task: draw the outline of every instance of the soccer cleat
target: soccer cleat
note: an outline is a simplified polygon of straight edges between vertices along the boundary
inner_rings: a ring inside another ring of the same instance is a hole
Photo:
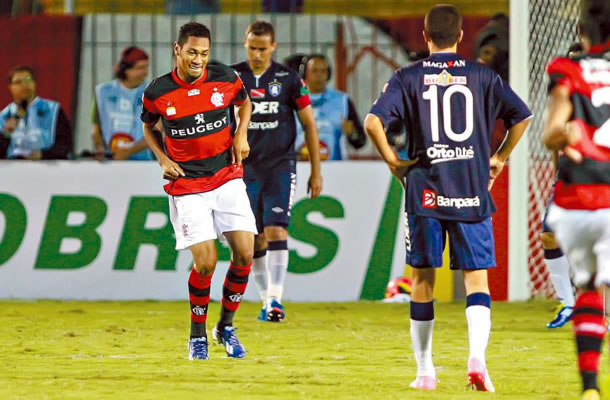
[[[208,349],[208,343],[206,337],[200,337],[198,338],[191,338],[188,343],[189,355],[189,360],[209,360]]]
[[[423,376],[417,376],[415,380],[409,385],[412,388],[423,390],[435,390],[437,385],[437,380],[435,377]]]
[[[495,392],[495,389],[491,381],[487,368],[484,367],[483,363],[479,360],[475,358],[471,358],[468,362],[468,387],[474,390],[481,391]]]
[[[259,313],[259,316],[256,318],[260,321],[266,322],[267,320],[267,310],[265,305],[263,305]]]
[[[582,393],[582,395],[581,400],[600,400],[601,398],[600,393],[598,390],[594,389],[589,389]]]
[[[237,337],[235,333],[235,329],[231,326],[226,326],[221,334],[216,326],[213,331],[213,337],[215,341],[224,346],[226,352],[228,357],[237,358],[244,358],[246,354],[245,348],[240,342]]]
[[[551,329],[558,328],[562,327],[572,319],[573,307],[567,306],[562,306],[557,313],[554,319],[545,326]]]
[[[282,305],[277,299],[273,297],[267,300],[266,309],[266,320],[272,322],[281,322],[285,317],[284,307]]]

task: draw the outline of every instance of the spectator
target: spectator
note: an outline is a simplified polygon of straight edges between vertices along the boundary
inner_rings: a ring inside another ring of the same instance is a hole
[[[40,98],[36,96],[36,84],[34,71],[29,66],[17,66],[9,72],[8,87],[14,100],[0,112],[0,158],[39,160],[44,159],[66,159],[71,158],[72,146],[72,130],[65,113],[57,101]]]
[[[132,45],[122,51],[119,62],[115,67],[115,79],[96,86],[92,114],[93,129],[92,135],[96,159],[101,161],[106,157],[111,157],[115,160],[149,160],[153,159],[143,135],[142,125],[139,119],[142,108],[142,97],[144,90],[148,84],[146,80],[149,70],[149,57],[145,51]]]
[[[321,54],[313,54],[303,59],[299,71],[308,86],[320,142],[321,159],[342,160],[347,158],[347,141],[356,149],[363,147],[366,142],[366,137],[359,117],[353,104],[346,93],[326,87],[331,77],[331,68],[327,58]],[[296,147],[300,159],[308,160],[308,154],[304,145],[304,137],[300,125],[298,125]]]
[[[501,12],[492,16],[490,20],[477,35],[475,39],[474,52],[474,60],[487,66],[497,73],[507,82],[509,78],[508,70],[509,44],[509,37],[508,33],[509,27],[509,20],[507,16]]]

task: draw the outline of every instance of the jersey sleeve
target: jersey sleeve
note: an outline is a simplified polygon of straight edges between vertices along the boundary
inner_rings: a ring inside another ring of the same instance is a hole
[[[312,104],[309,95],[309,90],[304,80],[299,77],[296,73],[293,73],[294,76],[291,93],[291,102],[292,108],[296,111],[303,109],[308,106]]]
[[[494,73],[492,86],[494,99],[496,108],[497,118],[503,119],[506,130],[520,122],[531,117],[532,113],[526,104],[521,99],[500,76]]]
[[[370,111],[370,113],[380,118],[386,131],[387,132],[399,130],[398,126],[403,124],[406,108],[403,93],[403,86],[400,81],[399,73],[394,73],[388,82],[384,86],[381,94],[374,103]]]
[[[574,74],[578,75],[578,71],[576,70],[574,62],[567,58],[560,57],[551,61],[547,67],[546,71],[550,78],[548,90],[550,92],[557,84],[568,88],[571,95],[575,88],[575,83]]]
[[[142,111],[140,119],[145,123],[149,125],[154,125],[158,121],[161,116],[156,107],[154,103],[150,97],[150,88],[151,85],[145,89],[142,100]]]
[[[233,98],[231,102],[232,105],[240,106],[248,99],[248,95],[245,87],[239,75],[235,72],[236,79],[234,83],[234,87]]]

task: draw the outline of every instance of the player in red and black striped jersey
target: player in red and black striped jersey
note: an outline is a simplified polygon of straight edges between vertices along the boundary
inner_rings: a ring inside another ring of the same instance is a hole
[[[547,122],[543,134],[543,141],[549,150],[564,151],[558,166],[558,181],[555,187],[554,201],[548,212],[547,221],[568,257],[574,272],[574,284],[582,290],[574,306],[573,319],[578,355],[578,361],[583,387],[583,399],[600,399],[597,377],[599,368],[601,346],[606,330],[602,292],[610,286],[610,3],[606,0],[589,0],[584,2],[581,17],[580,32],[585,54],[575,58],[556,58],[546,68],[551,80]]]
[[[210,295],[210,284],[217,260],[215,239],[221,234],[227,239],[232,253],[231,262],[224,285],[220,320],[213,331],[215,339],[224,345],[229,357],[241,358],[245,357],[245,349],[238,340],[232,325],[234,315],[246,289],[253,253],[255,222],[242,178],[243,174],[242,160],[248,156],[247,130],[252,110],[249,98],[240,79],[233,69],[219,63],[208,63],[210,51],[210,32],[205,26],[191,21],[181,27],[178,41],[173,45],[178,67],[171,72],[154,80],[144,92],[142,117],[145,138],[161,165],[163,176],[171,181],[163,187],[170,196],[170,216],[176,236],[176,249],[189,248],[193,254],[194,264],[189,279],[189,290],[191,310],[191,333],[189,343],[189,359],[208,360],[207,338],[205,326]],[[163,122],[165,137],[163,143],[158,142],[152,129],[159,118]],[[230,105],[236,108],[237,129],[232,137],[229,116]]]

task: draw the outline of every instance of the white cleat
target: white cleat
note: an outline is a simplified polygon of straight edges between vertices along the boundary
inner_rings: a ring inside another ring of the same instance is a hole
[[[423,390],[435,390],[437,385],[437,380],[435,377],[425,376],[417,376],[415,380],[409,385],[412,388]]]

